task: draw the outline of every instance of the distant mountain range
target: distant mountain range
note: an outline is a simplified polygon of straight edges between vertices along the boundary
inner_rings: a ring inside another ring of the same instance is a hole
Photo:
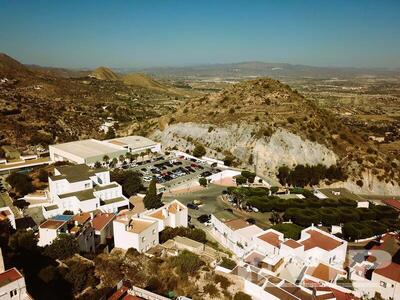
[[[380,76],[400,76],[400,68],[389,69],[385,68],[364,68],[342,67],[319,67],[304,65],[298,65],[283,63],[268,63],[254,61],[256,62],[247,62],[224,64],[200,65],[196,66],[180,67],[149,68],[139,71],[152,75],[162,77],[212,77],[235,78],[267,76],[270,77],[309,77],[322,78],[329,77]]]

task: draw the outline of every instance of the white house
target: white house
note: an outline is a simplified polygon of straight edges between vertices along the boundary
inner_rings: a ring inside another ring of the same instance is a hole
[[[140,252],[144,252],[148,251],[152,247],[158,245],[159,243],[158,221],[144,218],[139,218],[134,214],[128,211],[122,212],[114,218],[113,225],[114,241],[115,247],[125,249],[133,248]]]
[[[27,293],[26,287],[25,280],[22,274],[15,268],[10,269],[0,273],[0,299],[5,300],[29,300],[33,298]]]
[[[305,261],[307,265],[315,264],[319,262],[324,262],[330,265],[339,267],[343,267],[346,257],[347,245],[347,241],[341,239],[315,227],[312,226],[302,230],[301,237],[297,242],[304,246],[304,251],[302,256]]]
[[[162,231],[167,226],[173,228],[182,226],[187,228],[188,224],[188,208],[177,200],[174,200],[170,203],[166,204],[158,209],[145,211],[139,217],[155,220],[158,222],[158,232]]]
[[[80,212],[89,212],[98,209],[104,212],[117,212],[124,208],[128,208],[129,204],[129,200],[122,194],[122,188],[117,182],[110,182],[110,175],[108,170],[102,169],[90,169],[87,165],[81,164],[79,165],[71,165],[55,166],[53,176],[49,176],[49,188],[50,202],[57,205],[59,211],[71,210],[76,214]]]
[[[232,215],[228,215],[223,212],[223,214],[212,214],[210,221],[212,225],[212,230],[211,232],[216,239],[223,245],[228,248],[235,253],[238,257],[244,257],[247,253],[253,249],[253,244],[252,240],[255,236],[263,231],[262,229],[255,225],[250,224],[244,220],[236,218]]]
[[[94,216],[94,217],[92,221],[92,225],[95,230],[95,239],[96,245],[103,245],[107,243],[107,240],[109,240],[113,238],[113,221],[115,217],[115,214],[109,213],[99,213]]]
[[[43,247],[47,245],[49,245],[57,238],[60,233],[67,233],[67,223],[69,219],[63,219],[65,220],[57,219],[49,219],[40,224],[39,227],[39,235],[38,246]]]
[[[81,213],[73,216],[65,215],[60,215],[52,218],[45,221],[39,225],[39,235],[38,246],[45,247],[43,246],[49,245],[61,234],[67,234],[75,238],[78,243],[79,250],[83,252],[95,252],[95,231],[91,224],[92,218],[92,213]]]

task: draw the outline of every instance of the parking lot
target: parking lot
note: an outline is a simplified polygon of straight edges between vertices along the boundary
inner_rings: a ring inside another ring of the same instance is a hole
[[[220,169],[211,167],[208,165],[198,161],[195,159],[186,159],[183,157],[178,157],[159,156],[141,161],[135,161],[129,164],[125,164],[120,168],[136,171],[142,176],[144,184],[149,183],[154,175],[158,182],[168,188],[179,185],[183,183],[188,182],[201,177],[206,177],[221,171]]]

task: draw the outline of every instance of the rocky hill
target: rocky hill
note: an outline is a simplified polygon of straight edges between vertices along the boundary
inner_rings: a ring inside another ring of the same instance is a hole
[[[101,80],[87,76],[90,72],[79,72],[60,69],[34,66],[26,66],[2,53],[0,60],[0,145],[9,144],[19,147],[21,151],[39,144],[45,145],[50,143],[67,141],[86,138],[103,138],[104,134],[98,129],[107,120],[112,119],[116,122],[115,129],[118,134],[146,134],[149,129],[146,124],[157,123],[158,118],[172,110],[184,100],[184,96],[165,90],[148,88],[125,84],[120,80],[112,80],[120,78],[113,72],[104,68],[98,69],[94,72],[101,78],[109,78]]]
[[[104,80],[115,81],[120,79],[119,76],[110,69],[102,66],[97,68],[90,74],[90,76],[100,80]]]
[[[33,73],[25,66],[16,60],[7,55],[3,53],[0,53],[0,76],[1,78],[6,77],[6,78],[15,79],[21,77],[28,77],[33,76]]]
[[[288,86],[271,79],[258,79],[238,83],[220,92],[190,100],[175,113],[160,119],[160,128],[153,135],[171,148],[177,148],[184,151],[192,151],[196,144],[201,144],[206,147],[208,155],[222,159],[227,156],[233,156],[235,165],[247,167],[269,176],[274,176],[281,165],[292,167],[298,164],[311,165],[322,164],[328,166],[337,164],[344,169],[349,176],[347,186],[356,191],[398,193],[400,181],[399,160],[388,153],[383,152],[357,132],[352,132],[349,128],[342,124],[330,113],[321,109]]]

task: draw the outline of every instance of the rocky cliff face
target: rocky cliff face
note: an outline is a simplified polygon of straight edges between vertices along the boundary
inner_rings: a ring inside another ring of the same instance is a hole
[[[254,133],[257,129],[255,125],[249,124],[232,124],[221,127],[214,127],[210,124],[200,124],[192,122],[179,123],[166,127],[163,131],[158,130],[152,134],[151,138],[161,141],[166,149],[174,148],[182,151],[193,150],[196,143],[200,143],[206,147],[207,155],[214,158],[223,159],[225,151],[229,151],[241,162],[240,167],[246,167],[257,171],[257,173],[274,178],[280,166],[285,165],[291,167],[298,164],[307,165],[323,164],[328,167],[337,164],[340,159],[335,153],[324,145],[305,139],[282,128],[278,129],[269,137],[257,137]],[[356,193],[396,195],[400,193],[400,187],[396,184],[383,182],[370,172],[363,172],[361,177],[364,185],[360,187],[352,177],[347,182],[335,182],[329,187],[345,187]],[[248,163],[251,154],[253,158],[253,165]]]
[[[284,129],[279,129],[269,137],[256,137],[254,133],[256,129],[254,125],[248,124],[232,124],[225,127],[213,127],[209,124],[200,124],[192,123],[180,123],[171,125],[163,131],[158,131],[153,134],[153,138],[160,140],[166,147],[171,148],[175,147],[183,151],[187,150],[191,151],[196,143],[200,143],[207,148],[207,154],[220,159],[224,157],[224,151],[228,151],[241,162],[241,166],[246,166],[251,154],[253,157],[253,163],[257,169],[257,172],[267,175],[274,175],[280,166],[285,165],[292,167],[298,164],[308,165],[323,164],[327,166],[336,164],[337,160],[336,154],[325,146],[302,138]]]

